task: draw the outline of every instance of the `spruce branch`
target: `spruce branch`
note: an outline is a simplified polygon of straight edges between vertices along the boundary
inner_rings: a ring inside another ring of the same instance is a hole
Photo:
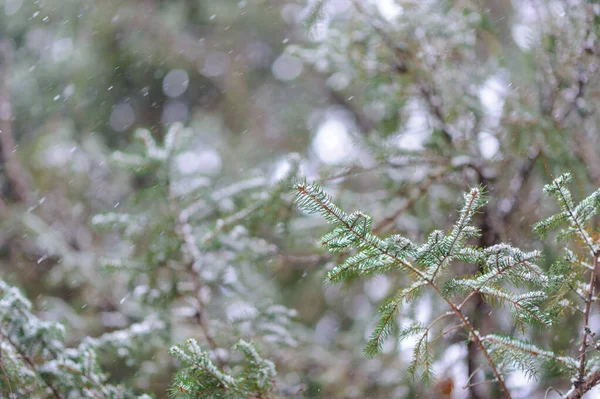
[[[380,312],[381,317],[374,330],[364,350],[365,354],[370,357],[373,357],[380,353],[382,349],[383,343],[391,333],[394,320],[394,316],[404,301],[408,301],[418,294],[418,291],[428,283],[422,280],[418,280],[406,288],[402,289],[390,300],[385,305],[381,307]]]
[[[580,267],[589,273],[589,282],[583,286],[582,292],[575,291],[584,302],[582,313],[583,320],[581,344],[578,349],[579,355],[577,369],[572,391],[568,396],[570,398],[574,394],[581,396],[595,385],[598,381],[589,376],[590,371],[586,362],[589,344],[588,339],[590,335],[589,324],[592,307],[595,300],[595,288],[598,270],[598,258],[600,254],[600,245],[586,227],[590,219],[600,211],[600,189],[583,199],[579,204],[574,205],[571,193],[566,185],[571,181],[571,176],[568,172],[555,179],[544,187],[544,192],[555,197],[560,207],[560,212],[534,225],[534,230],[540,234],[545,235],[549,230],[564,226],[558,237],[577,236],[589,250],[592,257],[591,265],[577,259],[576,255],[570,250],[566,250],[566,261]]]
[[[482,288],[487,287],[492,284],[497,284],[501,278],[508,278],[517,283],[529,282],[541,285],[547,283],[548,279],[543,273],[532,261],[539,260],[541,256],[540,251],[533,251],[529,253],[524,253],[517,249],[505,244],[500,244],[487,248],[481,253],[476,252],[471,256],[472,263],[477,263],[482,257],[489,271],[483,273],[473,279],[452,279],[446,285],[445,289],[449,292],[463,284],[473,289],[458,306],[460,310],[472,298],[481,292]]]
[[[0,280],[0,345],[2,351],[0,361],[7,378],[19,379],[19,384],[9,385],[9,389],[21,397],[31,397],[63,399],[69,397],[86,397],[106,399],[121,398],[126,399],[138,397],[121,386],[114,386],[107,382],[108,378],[101,369],[96,351],[103,342],[126,342],[134,332],[129,334],[125,331],[112,332],[98,338],[86,338],[78,346],[70,348],[64,345],[64,328],[61,324],[41,320],[32,313],[30,302],[22,296],[19,290]],[[139,325],[131,328],[139,333],[150,332]],[[148,397],[142,394],[138,399]]]
[[[34,374],[38,374],[39,372],[37,367],[34,362],[17,343],[12,340],[11,337],[6,334],[2,331],[0,331],[0,335],[2,338],[4,340],[12,346],[21,358]],[[44,383],[52,393],[53,396],[57,399],[62,399],[63,397],[61,396],[51,380],[43,379]]]
[[[245,360],[240,373],[235,375],[225,371],[221,368],[214,365],[208,352],[204,352],[194,339],[188,339],[184,346],[172,346],[169,351],[183,366],[173,378],[172,388],[170,392],[172,397],[189,399],[205,397],[235,399],[243,397],[261,399],[268,398],[274,387],[274,378],[276,374],[275,366],[271,361],[263,359],[254,345],[241,339],[234,348],[242,352]]]
[[[488,334],[483,338],[483,342],[493,348],[491,352],[500,358],[504,355],[510,356],[510,361],[521,366],[524,372],[531,372],[535,371],[535,367],[530,363],[531,359],[515,357],[515,352],[509,351],[500,353],[499,350],[503,347],[532,357],[540,360],[553,362],[561,366],[570,371],[576,371],[578,367],[578,363],[576,359],[565,356],[561,356],[551,351],[541,349],[529,342],[512,337],[495,334]]]
[[[381,240],[370,231],[372,224],[371,219],[360,213],[355,213],[349,216],[333,203],[328,195],[324,193],[318,185],[301,182],[296,185],[297,194],[295,199],[300,208],[309,213],[318,213],[335,226],[334,231],[324,237],[323,243],[330,251],[339,252],[353,246],[365,251],[375,251],[383,255],[378,266],[383,266],[384,271],[395,265],[407,271],[425,285],[430,286],[446,303],[461,322],[469,333],[469,338],[476,343],[486,358],[490,368],[495,376],[500,387],[507,397],[511,397],[500,371],[486,348],[480,335],[460,308],[444,294],[433,278],[455,251],[455,246],[477,233],[467,227],[477,209],[485,202],[481,188],[474,188],[464,196],[464,205],[459,215],[459,219],[448,237],[444,237],[438,232],[434,232],[424,247],[417,251],[415,246],[406,239],[398,240],[401,246],[394,246],[390,240]],[[366,352],[370,354],[376,352],[381,346],[381,340],[391,332],[390,320],[397,307],[397,303],[392,301],[391,306],[383,308],[383,316],[378,325]],[[420,363],[427,367],[423,378],[429,378],[430,355],[428,339],[421,337],[414,353],[415,364]],[[410,262],[407,258],[416,256],[417,260],[429,267],[424,270]],[[345,273],[349,276],[351,266],[346,269],[338,271],[339,274]],[[441,259],[432,251],[441,251]],[[408,292],[414,292],[409,288]]]
[[[588,232],[584,227],[585,223],[597,212],[600,206],[600,189],[585,199],[577,206],[574,205],[571,193],[565,186],[573,179],[570,173],[566,173],[553,180],[551,184],[547,184],[544,188],[544,193],[555,196],[561,208],[561,213],[552,216],[543,221],[539,222],[534,225],[534,231],[542,235],[546,234],[549,230],[555,228],[568,221],[570,227],[563,229],[562,233],[566,238],[572,234],[578,235],[588,248],[593,256],[598,253],[600,247],[593,240]]]

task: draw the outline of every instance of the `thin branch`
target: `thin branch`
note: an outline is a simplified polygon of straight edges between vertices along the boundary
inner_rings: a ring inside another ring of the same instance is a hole
[[[409,54],[406,49],[402,49],[395,45],[395,41],[379,26],[373,22],[374,17],[369,14],[360,3],[358,0],[350,0],[356,10],[363,16],[374,31],[379,35],[386,47],[391,50],[392,54],[396,60],[396,64],[394,70],[398,73],[403,74],[409,72]]]
[[[564,398],[564,396],[562,392],[557,389],[553,387],[549,387],[546,391],[545,394],[544,399],[547,399],[549,393],[552,391],[556,392],[561,398]]]
[[[462,219],[462,223],[458,226],[457,233],[454,237],[446,253],[443,258],[439,263],[434,272],[431,279],[434,280],[437,274],[442,267],[445,262],[449,259],[453,252],[455,246],[458,241],[460,234],[464,229],[469,216],[468,212]],[[472,195],[469,203],[466,208],[470,211],[473,209],[473,205],[476,200],[476,196]]]
[[[197,367],[205,372],[215,379],[218,383],[223,389],[224,390],[228,390],[228,387],[226,383],[220,378],[215,374],[208,369],[209,368],[204,367],[199,363],[198,362],[194,362],[194,363]]]
[[[586,362],[587,341],[589,326],[589,317],[594,295],[596,275],[597,271],[599,254],[594,253],[593,265],[594,269],[590,271],[590,279],[588,287],[588,291],[585,303],[584,317],[583,321],[584,325],[584,329],[582,341],[579,351],[581,352],[580,358],[579,373],[576,385],[583,385],[585,381],[586,369],[585,360]]]
[[[477,382],[468,384],[463,387],[463,389],[465,389],[488,384],[493,383],[498,381],[495,379],[493,380],[484,380]]]
[[[417,82],[419,90],[425,100],[430,112],[435,118],[439,124],[442,135],[447,143],[451,145],[453,135],[451,126],[446,122],[442,106],[441,98],[434,93],[434,89],[428,86],[423,79],[417,77]]]
[[[391,215],[380,221],[373,229],[373,234],[379,234],[386,230],[387,227],[393,223],[403,213],[414,206],[415,204],[429,188],[434,183],[440,180],[446,171],[445,169],[440,169],[428,177],[419,184],[416,191],[411,194],[405,203],[404,203]]]
[[[583,395],[592,389],[600,383],[600,369],[594,372],[570,393],[567,397],[567,399],[579,399],[583,397]]]
[[[423,336],[427,336],[432,328],[433,328],[435,324],[436,324],[443,319],[449,316],[453,316],[455,314],[452,312],[446,312],[439,316],[430,323],[425,329]],[[438,339],[446,333],[444,331],[443,333],[439,335],[439,336],[432,340],[430,340],[430,344],[431,343]],[[452,328],[462,327],[462,324],[460,324]]]
[[[374,121],[361,109],[361,107],[352,102],[351,98],[355,96],[349,96],[335,90],[329,88],[325,85],[327,94],[333,101],[347,110],[353,115],[357,125],[363,135],[366,135],[375,129],[376,125]]]
[[[75,369],[66,365],[59,365],[59,368],[62,368],[74,374],[76,374],[84,378],[90,382],[92,387],[93,386],[102,392],[103,394],[108,396],[108,393],[106,389],[87,375],[78,370]]]
[[[478,371],[479,371],[483,368],[480,366],[476,368],[475,369],[469,376],[466,382],[466,384],[470,384],[470,382]],[[469,386],[466,385],[462,388],[465,389]]]
[[[432,343],[445,336],[451,332],[463,327],[465,326],[461,323],[462,324],[458,324],[445,330],[440,334],[436,337],[429,341]]]
[[[508,223],[511,216],[520,207],[520,203],[523,197],[522,194],[526,184],[533,174],[534,167],[542,155],[542,151],[540,147],[536,147],[530,153],[526,161],[522,163],[513,179],[515,183],[510,185],[511,187],[511,194],[510,203],[508,207],[500,212],[500,216],[506,224]]]

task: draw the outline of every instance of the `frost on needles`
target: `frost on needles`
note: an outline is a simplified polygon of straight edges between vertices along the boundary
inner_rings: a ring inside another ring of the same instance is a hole
[[[210,353],[203,351],[194,339],[188,339],[185,346],[174,346],[170,350],[171,355],[178,359],[183,367],[174,377],[171,393],[172,397],[185,399],[210,397],[215,398],[229,398],[233,399],[246,397],[267,398],[270,392],[274,390],[275,366],[271,361],[262,358],[253,344],[241,339],[234,347],[243,353],[245,360],[242,366],[237,368],[235,375],[224,371],[214,364],[210,357]]]
[[[31,304],[18,289],[9,285],[0,279],[0,364],[1,368],[0,393],[9,398],[56,399],[79,398],[125,399],[130,398],[150,399],[149,395],[138,396],[124,387],[108,384],[108,377],[100,368],[97,352],[107,345],[116,345],[121,348],[131,346],[133,342],[147,339],[149,334],[154,334],[156,330],[164,327],[160,321],[152,320],[143,325],[132,326],[130,329],[108,334],[94,339],[88,338],[76,347],[67,347],[64,342],[65,330],[62,324],[42,320],[32,313]]]
[[[321,238],[321,242],[329,251],[337,254],[344,253],[345,260],[327,273],[329,282],[349,282],[359,277],[366,277],[397,271],[404,275],[404,284],[380,307],[378,321],[365,347],[365,354],[371,357],[381,353],[384,341],[393,335],[400,340],[415,337],[414,353],[408,371],[413,374],[420,372],[422,380],[429,382],[433,376],[432,364],[439,339],[456,330],[464,330],[469,341],[474,341],[487,363],[491,382],[497,383],[506,397],[512,397],[504,377],[516,368],[534,378],[543,365],[549,365],[573,382],[572,388],[563,397],[578,398],[600,381],[597,350],[598,346],[588,326],[590,310],[596,299],[594,291],[599,251],[598,235],[591,230],[590,221],[600,206],[600,189],[576,205],[567,187],[571,175],[565,173],[546,186],[544,192],[557,198],[561,212],[533,226],[536,232],[543,234],[556,227],[563,227],[557,238],[567,240],[566,255],[548,271],[542,270],[537,264],[541,257],[540,251],[525,251],[505,243],[483,248],[472,245],[471,240],[480,236],[480,231],[474,224],[474,217],[486,203],[484,187],[476,187],[465,193],[457,219],[448,232],[434,230],[421,245],[399,235],[380,237],[372,232],[373,219],[362,212],[344,213],[318,185],[301,182],[296,185],[296,202],[304,212],[321,214],[333,227],[333,231]],[[547,328],[569,310],[583,314],[582,338],[577,347],[562,351],[538,347],[529,339],[531,327]],[[465,312],[464,307],[474,296],[480,296],[491,305],[504,307],[512,317],[517,330],[482,334]],[[396,317],[404,304],[418,300],[428,290],[436,295],[446,306],[427,323],[416,322],[400,327]],[[458,276],[453,267],[458,263],[477,265],[477,273]],[[583,260],[579,253],[586,254],[588,261]]]
[[[186,173],[181,168],[181,156],[197,143],[197,132],[180,124],[173,124],[159,144],[147,129],[137,129],[136,136],[141,145],[129,151],[112,154],[115,165],[138,176],[152,177],[152,183],[141,190],[147,193],[124,204],[121,212],[110,212],[94,216],[91,222],[97,229],[120,232],[121,241],[134,250],[99,259],[99,263],[108,271],[128,276],[132,302],[159,309],[170,320],[169,331],[172,337],[181,328],[198,334],[197,339],[188,339],[184,345],[171,347],[169,352],[178,363],[179,368],[173,377],[170,392],[173,397],[190,398],[221,398],[272,397],[276,376],[274,363],[261,357],[257,348],[282,350],[297,343],[292,329],[295,311],[274,303],[274,291],[264,280],[265,263],[276,253],[276,246],[253,230],[257,227],[285,228],[289,217],[293,215],[289,187],[298,170],[299,160],[293,155],[287,159],[289,168],[281,178],[273,182],[257,170],[244,179],[225,184],[213,176]]]

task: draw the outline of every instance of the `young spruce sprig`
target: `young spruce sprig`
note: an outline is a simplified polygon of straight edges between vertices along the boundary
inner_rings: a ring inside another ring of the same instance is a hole
[[[180,361],[182,367],[173,378],[173,383],[170,391],[173,398],[230,398],[234,399],[241,398],[258,398],[265,399],[269,397],[274,388],[274,379],[276,374],[275,365],[270,361],[262,358],[253,344],[243,340],[239,341],[234,347],[244,354],[245,362],[240,366],[235,374],[222,370],[214,364],[208,352],[202,350],[194,339],[188,339],[185,346],[172,346],[169,353]]]

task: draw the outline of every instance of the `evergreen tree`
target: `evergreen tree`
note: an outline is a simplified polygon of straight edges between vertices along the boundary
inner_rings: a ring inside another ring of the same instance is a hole
[[[2,398],[169,398],[360,398],[419,397],[492,398],[592,396],[600,380],[597,312],[600,186],[598,88],[600,9],[595,1],[413,0],[195,1],[6,0],[0,3],[0,392]]]

